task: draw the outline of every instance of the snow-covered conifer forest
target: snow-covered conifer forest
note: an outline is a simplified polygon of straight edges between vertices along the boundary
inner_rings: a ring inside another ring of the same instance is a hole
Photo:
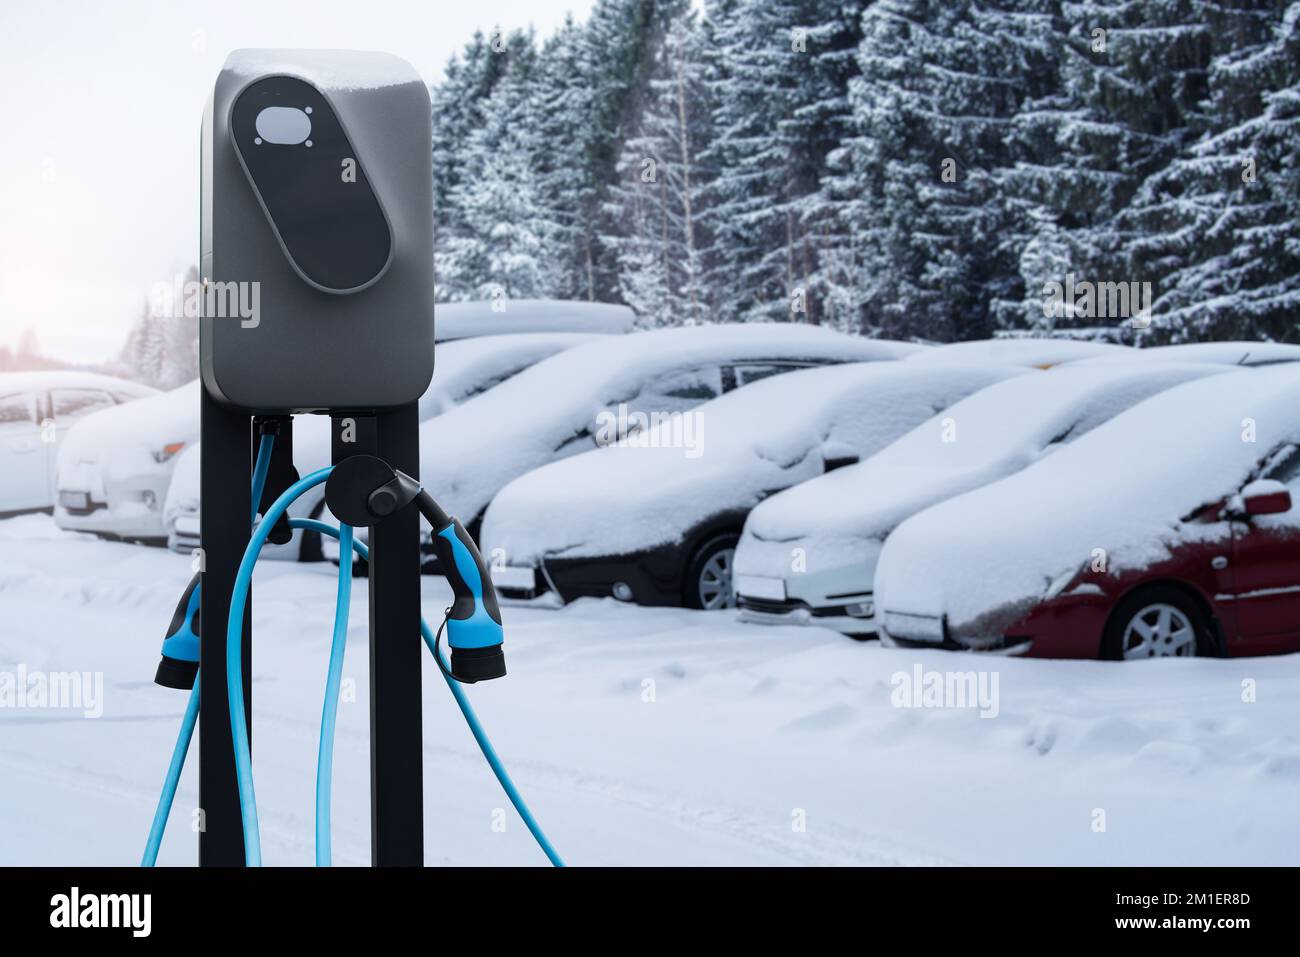
[[[453,58],[433,92],[439,299],[554,297],[627,302],[647,327],[699,321],[804,320],[866,335],[951,340],[1028,330],[1162,342],[1233,338],[1296,339],[1300,298],[1300,4],[1245,0],[705,0],[599,0],[586,22],[569,21],[552,36],[484,29]],[[1150,315],[1125,324],[1102,311],[1051,307],[1051,283],[1149,283]]]

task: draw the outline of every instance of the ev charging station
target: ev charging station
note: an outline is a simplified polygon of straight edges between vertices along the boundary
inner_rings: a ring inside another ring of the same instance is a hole
[[[251,762],[252,683],[251,572],[264,542],[287,542],[294,528],[309,528],[340,538],[340,578],[317,782],[317,862],[329,863],[329,804],[333,727],[346,633],[353,547],[368,559],[372,857],[374,865],[420,865],[423,859],[421,691],[422,643],[430,649],[490,766],[550,859],[559,863],[501,765],[458,684],[504,676],[501,618],[487,568],[468,533],[420,487],[417,402],[434,372],[433,220],[430,98],[424,82],[410,65],[391,55],[343,51],[243,50],[231,53],[216,81],[202,125],[201,273],[205,294],[200,324],[201,406],[201,569],[176,607],[156,681],[193,691],[145,854],[146,865],[154,862],[196,719],[199,728],[200,866],[261,863]],[[432,546],[456,598],[444,619],[452,659],[447,666],[420,608],[420,516],[432,524]],[[292,462],[294,414],[330,415],[332,466],[300,478]],[[287,516],[288,506],[298,495],[320,483],[340,528]],[[353,540],[352,526],[369,526],[369,549]],[[254,303],[253,315],[225,307],[231,302]]]
[[[273,478],[292,474],[291,413],[330,412],[333,463],[349,454],[369,453],[418,478],[418,419],[415,408],[434,367],[433,232],[430,101],[427,88],[413,68],[390,55],[327,51],[246,51],[233,52],[217,79],[202,131],[201,275],[205,283],[258,283],[254,320],[206,315],[200,319],[203,594],[201,614],[200,804],[206,817],[198,854],[201,865],[243,864],[244,854],[227,704],[224,641],[233,579],[249,538],[252,419],[269,415],[281,425],[264,504],[285,488]],[[423,854],[418,514],[408,507],[373,530],[370,584],[371,632],[372,845],[373,863],[419,865]],[[244,622],[244,698],[251,725],[251,609]]]

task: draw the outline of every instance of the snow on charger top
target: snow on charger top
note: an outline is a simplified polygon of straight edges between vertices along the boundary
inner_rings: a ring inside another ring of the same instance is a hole
[[[395,55],[380,52],[336,50],[246,48],[232,51],[224,62],[223,70],[249,80],[279,74],[297,77],[309,81],[323,92],[370,90],[410,83],[424,84],[423,80],[410,64]]]

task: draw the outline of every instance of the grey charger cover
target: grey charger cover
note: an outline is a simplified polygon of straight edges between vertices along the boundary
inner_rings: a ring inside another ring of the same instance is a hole
[[[434,367],[434,315],[431,108],[427,86],[409,63],[388,54],[321,50],[237,50],[230,54],[217,80],[203,120],[200,278],[212,288],[200,319],[201,374],[206,390],[221,402],[255,412],[368,411],[416,402],[428,386]],[[322,124],[331,110],[352,150],[359,182],[338,189],[369,188],[382,212],[391,245],[385,258],[374,216],[353,229],[326,231],[318,242],[361,243],[353,248],[374,263],[361,269],[365,281],[348,280],[333,288],[291,251],[271,209],[296,209],[331,200],[290,177],[273,196],[258,187],[244,157],[263,156],[251,150],[277,150],[281,168],[294,155],[320,163],[325,153],[294,152],[313,148],[309,135],[305,144],[274,145],[254,136],[247,119],[235,122],[235,108],[243,94],[276,84],[283,86],[306,84],[318,94],[317,122]],[[243,289],[245,305],[257,301],[257,315],[249,318],[229,308],[231,293]]]

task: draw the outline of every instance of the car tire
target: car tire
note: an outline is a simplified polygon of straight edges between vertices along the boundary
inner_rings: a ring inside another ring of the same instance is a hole
[[[733,533],[725,533],[709,539],[698,549],[688,566],[685,578],[684,603],[686,607],[705,610],[712,610],[735,607],[734,591],[732,585],[732,572],[735,550],[740,537]]]
[[[1116,661],[1175,656],[1205,656],[1211,654],[1214,645],[1209,620],[1197,601],[1184,590],[1171,585],[1152,585],[1137,590],[1125,597],[1116,607],[1107,624],[1100,651],[1103,659]]]

